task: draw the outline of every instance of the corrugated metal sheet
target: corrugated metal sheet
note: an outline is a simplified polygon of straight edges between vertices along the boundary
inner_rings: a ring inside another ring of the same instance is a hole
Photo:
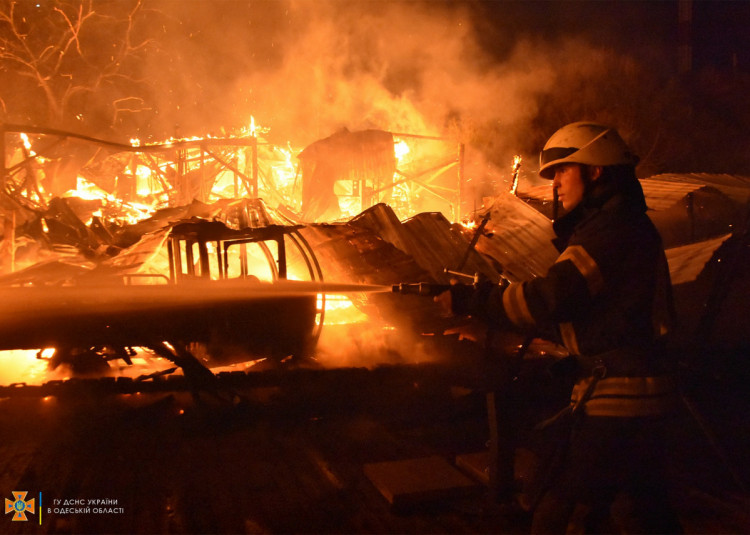
[[[677,182],[682,183],[691,183],[715,188],[734,200],[744,204],[750,200],[750,177],[739,175],[722,174],[700,173],[666,173],[649,177],[649,179],[673,183]]]
[[[500,275],[487,259],[475,251],[471,252],[463,265],[461,265],[465,257],[473,234],[469,231],[465,234],[460,225],[453,225],[440,213],[422,213],[403,222],[404,229],[409,233],[414,248],[409,253],[413,255],[419,265],[428,270],[437,281],[447,282],[452,277],[443,273],[443,269],[456,270],[471,275],[478,273],[483,274],[493,281],[500,281]]]
[[[428,274],[430,280],[447,284],[452,276],[443,273],[446,268],[456,270],[462,262],[468,249],[471,237],[466,236],[460,226],[451,224],[441,213],[422,213],[402,222],[398,220],[391,208],[383,204],[379,204],[370,208],[344,225],[357,233],[367,231],[393,246],[413,261]],[[486,258],[474,251],[466,259],[462,271],[472,275],[478,272],[483,274],[492,280],[499,280],[499,274]],[[390,282],[416,282],[415,279],[402,278]],[[374,260],[389,261],[386,257]],[[428,280],[423,277],[421,281]]]
[[[648,208],[654,210],[664,210],[670,207],[690,193],[705,186],[705,184],[693,181],[663,180],[659,178],[654,177],[640,180],[646,200]],[[520,197],[542,201],[551,202],[553,199],[552,182],[526,189],[519,193]]]
[[[465,256],[470,242],[457,225],[452,225],[441,213],[423,213],[400,223],[390,207],[383,204],[377,204],[346,223],[308,225],[299,230],[313,249],[323,271],[325,280],[389,285],[404,282],[433,282],[447,284],[452,277],[444,272],[444,268],[455,269]],[[393,324],[404,325],[411,324],[420,332],[443,332],[446,320],[433,301],[422,296],[376,293],[349,296],[363,312]],[[471,274],[480,271],[496,282],[500,278],[488,259],[475,251],[469,258],[462,271]]]
[[[702,271],[715,252],[732,234],[726,234],[719,237],[666,250],[672,284],[677,285],[695,280]]]
[[[425,281],[447,282],[448,277],[443,273],[444,268],[455,269],[461,263],[473,232],[450,223],[441,213],[422,213],[401,223],[387,205],[375,205],[347,223],[332,225],[321,224],[308,226],[302,232],[309,240],[330,278],[380,284]],[[476,246],[476,253],[471,254],[462,271],[468,274],[479,272],[495,279],[500,271],[511,281],[525,280],[544,275],[559,255],[552,243],[554,236],[550,220],[524,201],[510,194],[484,199],[485,211],[490,211],[490,219]],[[716,251],[732,234],[726,234],[716,238],[666,250],[673,285],[695,280]],[[688,191],[679,185],[670,192]]]
[[[341,279],[380,284],[425,281],[448,282],[450,277],[444,273],[444,268],[461,271],[468,274],[481,273],[493,280],[499,280],[499,269],[503,269],[504,275],[512,280],[521,280],[544,274],[557,257],[557,252],[550,241],[554,237],[551,222],[543,215],[513,195],[505,194],[486,200],[491,218],[476,245],[476,251],[472,252],[461,266],[474,231],[452,224],[441,213],[421,213],[400,223],[389,207],[381,204],[370,208],[347,223],[310,225],[301,230],[312,246],[328,274]],[[337,264],[341,272],[332,266]]]
[[[324,279],[330,281],[388,285],[403,281],[408,282],[424,281],[429,279],[428,273],[416,262],[415,258],[396,247],[371,230],[360,226],[355,226],[350,223],[324,224],[310,224],[299,230],[312,248],[324,274]]]
[[[541,185],[528,187],[523,189],[519,189],[518,194],[519,198],[523,198],[551,202],[553,198],[552,180]]]
[[[513,195],[503,194],[491,199],[485,199],[485,204],[491,212],[491,219],[487,226],[487,230],[492,236],[482,236],[477,244],[477,250],[495,260],[503,267],[504,275],[512,281],[529,279],[536,276],[544,275],[559,254],[551,242],[554,237],[551,221],[535,209]]]
[[[651,178],[640,180],[648,208],[652,210],[666,210],[694,191],[700,189],[705,186],[699,183],[677,182],[670,182]]]
[[[482,237],[476,246],[479,251],[495,259],[504,267],[506,276],[512,280],[526,280],[532,277],[544,275],[559,255],[551,242],[554,236],[551,223],[548,219],[526,203],[510,195],[496,197],[490,208],[492,215],[491,223],[487,228],[494,233],[491,237]],[[715,252],[732,234],[726,234],[719,237],[679,247],[668,249],[666,253],[668,260],[673,284],[680,284],[694,280],[702,271]],[[668,196],[673,193],[675,198],[681,192],[690,192],[703,186],[699,184],[688,184],[675,182],[674,187],[665,189],[665,194],[661,199],[666,204]]]

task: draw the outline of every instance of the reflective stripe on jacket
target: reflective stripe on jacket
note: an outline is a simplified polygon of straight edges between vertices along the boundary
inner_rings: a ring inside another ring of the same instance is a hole
[[[598,381],[589,400],[584,405],[584,412],[591,416],[626,417],[644,417],[663,416],[675,410],[678,400],[674,382],[670,376],[649,376],[647,377],[606,377]],[[575,405],[586,390],[593,378],[587,377],[578,381],[573,390],[571,396],[571,403]]]

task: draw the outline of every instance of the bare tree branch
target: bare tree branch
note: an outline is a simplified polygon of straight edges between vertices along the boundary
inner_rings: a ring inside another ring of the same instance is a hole
[[[40,117],[36,120],[58,126],[77,124],[85,116],[99,121],[108,115],[116,120],[119,114],[119,103],[130,98],[143,102],[149,86],[138,68],[148,51],[158,50],[157,41],[146,32],[137,36],[138,25],[146,22],[142,0],[133,0],[129,3],[113,2],[96,3],[92,0],[50,0],[42,5],[11,0],[0,3],[0,66],[26,88],[21,93],[17,83],[0,87],[0,98],[4,100],[3,114],[14,111],[11,102],[20,103]],[[45,105],[39,106],[40,99]]]

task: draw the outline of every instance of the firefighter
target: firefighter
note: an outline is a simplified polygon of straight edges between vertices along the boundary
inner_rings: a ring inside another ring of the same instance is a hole
[[[557,449],[559,462],[550,467],[533,509],[532,533],[564,533],[575,510],[577,517],[585,513],[585,529],[591,532],[617,531],[670,533],[682,531],[668,500],[664,480],[664,420],[674,409],[678,399],[662,341],[668,330],[672,313],[669,273],[660,236],[647,215],[644,195],[634,172],[638,160],[614,128],[587,122],[578,122],[562,127],[550,137],[540,154],[540,176],[551,181],[564,214],[553,222],[559,256],[545,276],[482,292],[468,286],[454,286],[449,293],[453,313],[482,315],[494,323],[534,332],[554,332],[575,363],[577,381],[572,391],[570,407],[561,413],[570,425]],[[620,514],[611,514],[615,504]]]

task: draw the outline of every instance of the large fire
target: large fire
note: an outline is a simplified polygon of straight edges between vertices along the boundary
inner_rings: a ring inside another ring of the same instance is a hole
[[[440,211],[454,221],[460,208],[460,185],[457,173],[461,162],[454,143],[437,137],[383,132],[343,133],[339,139],[350,144],[331,158],[322,151],[305,161],[307,168],[300,164],[304,148],[270,143],[265,137],[269,130],[259,125],[252,116],[248,126],[235,135],[174,138],[155,144],[133,138],[127,146],[41,129],[4,129],[5,147],[4,172],[9,193],[43,213],[56,197],[78,202],[69,206],[86,207],[76,212],[82,224],[92,228],[99,220],[122,227],[146,221],[159,211],[197,201],[212,203],[223,200],[259,198],[272,208],[282,224],[346,221],[379,202],[387,203],[402,220],[423,211]],[[0,360],[15,363],[6,367],[0,382],[37,382],[43,378],[65,378],[45,372],[54,358],[54,347],[32,351],[0,351]],[[316,321],[331,325],[353,324],[369,320],[346,295],[319,294],[317,306],[323,312]],[[340,166],[324,178],[332,180],[333,211],[316,213],[308,207],[316,202],[317,190],[309,188],[312,174],[331,162]],[[257,274],[260,281],[272,281],[276,275],[268,269],[268,254],[247,245],[242,254],[248,254],[244,270]],[[21,245],[14,232],[4,234],[3,251],[11,251],[11,262],[3,261],[3,270],[7,275],[44,258],[17,260],[15,252]],[[126,372],[117,367],[115,372],[133,375],[161,359],[140,349]],[[310,280],[309,264],[291,258],[287,279]],[[163,255],[151,258],[148,273],[169,273],[168,261]],[[43,233],[49,235],[54,221],[46,214],[38,219]],[[227,253],[228,266],[239,263],[236,248]],[[369,146],[370,139],[389,139],[389,145]],[[262,225],[251,213],[245,225]],[[208,254],[217,254],[212,243],[207,243]],[[73,179],[69,178],[71,168],[77,170]]]
[[[175,138],[156,143],[145,143],[135,138],[127,145],[105,143],[85,165],[80,165],[74,186],[60,191],[60,165],[66,164],[64,155],[45,150],[53,137],[42,130],[31,133],[16,131],[17,142],[6,143],[6,169],[9,180],[25,198],[42,195],[37,201],[48,201],[52,195],[102,201],[103,208],[121,209],[129,213],[124,217],[130,224],[148,218],[158,209],[182,204],[197,199],[204,202],[243,197],[261,198],[271,206],[282,205],[292,218],[303,222],[332,221],[328,219],[305,218],[302,209],[304,183],[311,180],[303,171],[298,160],[303,148],[269,143],[264,137],[270,129],[257,125],[253,116],[249,125],[234,136]],[[372,176],[353,170],[332,175],[334,192],[339,211],[336,219],[343,220],[353,217],[377,202],[387,202],[395,208],[400,218],[406,218],[424,210],[441,211],[454,220],[460,193],[456,175],[460,162],[454,144],[437,137],[394,133],[390,153],[394,162],[390,177]],[[90,145],[71,137],[64,139],[73,154],[79,152],[91,157]],[[362,142],[360,160],[350,164],[366,166],[375,153]]]

